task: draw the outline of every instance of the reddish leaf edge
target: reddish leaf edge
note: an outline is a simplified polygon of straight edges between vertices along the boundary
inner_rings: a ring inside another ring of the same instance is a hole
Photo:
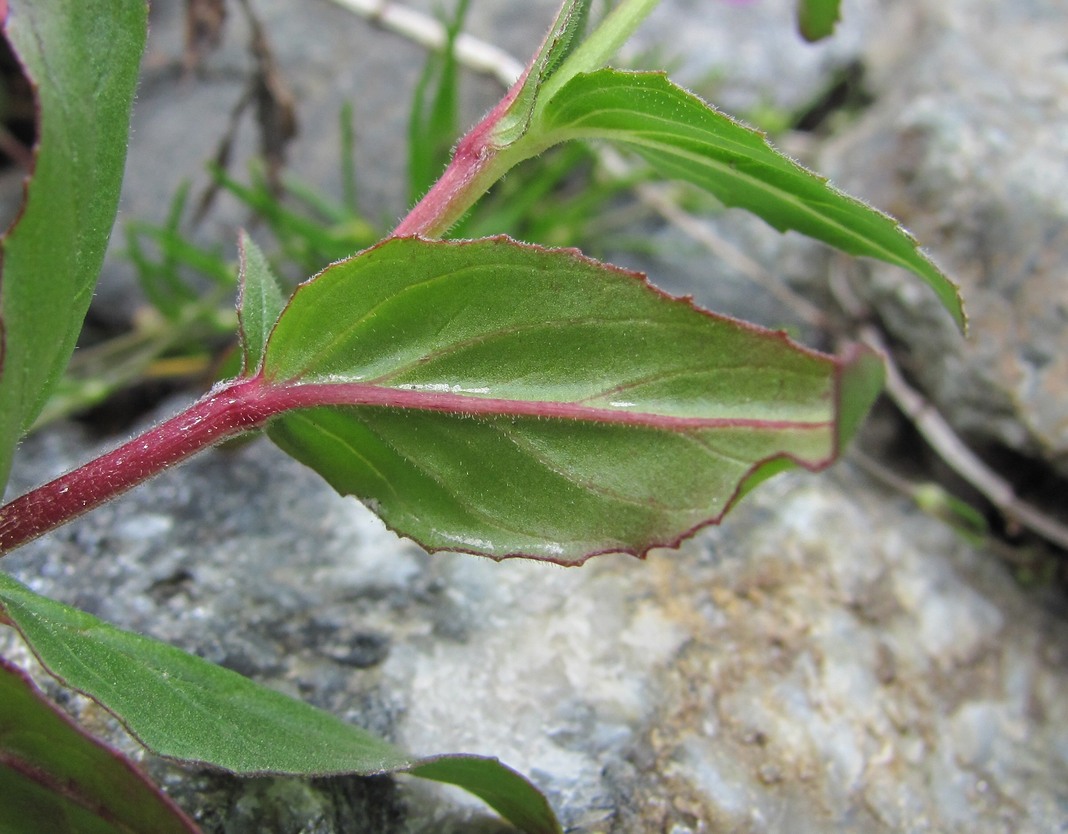
[[[125,755],[86,731],[48,699],[25,670],[0,655],[0,669],[18,678],[34,698],[76,734],[113,759],[137,781],[154,794],[180,824],[191,834],[201,834],[201,830],[175,802],[165,793],[132,761]],[[78,794],[69,784],[59,782],[36,766],[0,753],[0,764],[10,767],[45,788],[51,790],[88,811],[95,813],[107,820],[111,817],[106,811]],[[52,678],[60,679],[44,666]],[[4,617],[3,623],[13,625]]]
[[[36,141],[30,151],[29,164],[21,185],[21,195],[16,212],[6,229],[0,232],[0,287],[3,283],[4,261],[4,253],[8,240],[20,224],[26,213],[31,182],[36,172],[40,144]],[[40,86],[17,50],[11,49],[12,53],[29,87],[34,107],[34,122],[36,134],[40,134],[41,119]],[[3,314],[0,310],[0,376],[4,372],[6,356],[7,332]],[[9,9],[7,0],[0,0],[0,37],[10,42],[8,37]]]

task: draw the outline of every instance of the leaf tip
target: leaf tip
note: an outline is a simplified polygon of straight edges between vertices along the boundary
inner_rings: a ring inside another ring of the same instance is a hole
[[[831,36],[841,19],[840,6],[840,0],[800,0],[797,12],[798,29],[803,38],[811,44],[827,38]]]
[[[240,230],[238,240],[239,264],[237,307],[239,327],[239,335],[242,351],[242,375],[247,376],[256,371],[262,363],[270,333],[285,306],[285,295],[265,256],[245,230]]]
[[[855,435],[883,388],[885,376],[885,366],[881,355],[866,345],[855,344],[850,346],[839,360],[836,384],[837,410],[836,458],[838,457]]]

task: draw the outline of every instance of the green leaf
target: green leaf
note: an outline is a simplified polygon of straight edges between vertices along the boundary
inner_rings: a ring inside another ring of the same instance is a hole
[[[798,0],[797,16],[799,31],[806,40],[813,42],[832,36],[836,24],[840,19],[840,0]]]
[[[708,191],[728,206],[737,206],[752,212],[780,231],[796,230],[853,255],[872,257],[908,269],[927,282],[962,329],[967,321],[958,289],[918,248],[914,239],[894,219],[843,193],[769,146],[764,134],[747,128],[671,82],[662,73],[637,73],[603,70],[574,77],[558,94],[540,108],[538,121],[530,130],[529,142],[543,146],[570,139],[605,139],[617,142],[639,153],[664,176],[689,181]]]
[[[541,88],[544,83],[575,48],[585,28],[592,0],[565,0],[537,54],[533,58],[519,89],[510,103],[493,128],[491,143],[498,148],[505,148],[518,140],[525,134]]]
[[[91,738],[51,705],[25,674],[0,657],[0,831],[33,833],[44,832],[79,832],[83,834],[128,834],[132,832],[153,832],[157,834],[195,834],[198,828],[153,786],[132,762]]]
[[[324,774],[345,772],[376,773],[408,766],[409,759],[390,745],[322,711],[261,686],[237,674],[165,644],[115,628],[87,614],[35,595],[6,575],[0,574],[0,604],[46,667],[65,684],[93,698],[118,717],[135,737],[159,755],[178,760],[211,764],[237,774],[282,773]]]
[[[661,0],[621,0],[582,42],[570,45],[562,62],[542,83],[538,92],[541,101],[548,101],[575,75],[600,69],[606,65],[626,42],[641,23],[659,4]]]
[[[561,828],[545,797],[521,775],[503,765],[497,759],[475,756],[453,755],[427,759],[412,767],[408,772],[412,775],[458,786],[478,797],[522,831],[532,834],[560,834]]]
[[[4,31],[34,84],[38,102],[38,145],[23,212],[1,243],[3,274],[0,284],[0,309],[3,315],[0,378],[0,487],[6,482],[14,446],[39,413],[71,355],[101,267],[117,206],[126,150],[129,115],[146,29],[145,0],[11,0]]]
[[[843,367],[839,390],[838,446],[842,450],[850,443],[863,422],[871,405],[879,395],[884,385],[885,373],[885,366],[881,357],[877,353],[853,347]]]
[[[259,367],[268,336],[285,305],[285,296],[277,279],[261,250],[247,234],[242,231],[239,241],[240,258],[238,312],[243,359],[243,373],[252,373]]]
[[[492,142],[500,150],[509,147],[524,136],[541,101],[549,99],[576,74],[599,69],[609,61],[648,15],[659,5],[660,0],[621,0],[588,36],[584,37],[592,6],[592,0],[565,0],[549,32],[531,63],[519,89],[493,131]]]
[[[286,413],[269,424],[268,433],[286,451],[319,471],[338,491],[364,499],[392,528],[431,549],[463,550],[496,558],[523,555],[572,565],[607,550],[643,554],[652,547],[674,544],[700,526],[718,521],[734,502],[745,479],[770,461],[789,461],[815,470],[828,465],[838,453],[839,402],[870,399],[869,373],[847,374],[858,362],[842,363],[792,344],[784,335],[700,311],[687,300],[672,300],[636,276],[565,251],[550,251],[499,238],[461,244],[397,238],[329,268],[297,290],[270,337],[263,366],[266,383],[286,390],[294,405],[349,404]]]
[[[540,80],[543,81],[550,77],[581,42],[589,17],[592,0],[570,0],[564,3],[534,62],[534,67]]]
[[[460,786],[483,799],[500,814],[530,834],[554,834],[561,830],[546,800],[524,777],[492,758],[457,755],[416,759],[361,729],[317,709],[166,644],[110,626],[92,616],[35,594],[5,574],[0,572],[0,613],[18,630],[50,675],[96,701],[117,717],[135,737],[156,754],[185,762],[209,764],[242,776],[269,773],[314,776],[351,773],[364,775],[403,772]]]

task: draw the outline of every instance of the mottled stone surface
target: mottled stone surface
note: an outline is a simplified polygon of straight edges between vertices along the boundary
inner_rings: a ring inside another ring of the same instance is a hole
[[[1068,9],[1057,0],[1014,3],[964,2],[902,4],[887,16],[884,36],[872,42],[867,58],[877,102],[863,119],[823,150],[821,167],[845,187],[901,218],[963,289],[972,323],[972,338],[963,342],[920,284],[889,268],[873,266],[870,279],[859,284],[891,331],[900,338],[908,369],[958,429],[984,445],[1003,445],[1068,472],[1068,175],[1064,162],[1068,155]]]

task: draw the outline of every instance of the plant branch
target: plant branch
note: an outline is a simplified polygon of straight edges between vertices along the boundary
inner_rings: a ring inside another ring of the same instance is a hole
[[[641,183],[634,189],[641,203],[650,208],[712,254],[779,299],[811,326],[824,330],[830,329],[829,317],[816,305],[792,290],[781,280],[771,275],[758,263],[717,234],[711,224],[680,207],[667,186]],[[381,0],[332,0],[337,4],[374,22],[378,22],[427,49],[442,49],[445,43],[445,27],[437,20],[400,4]],[[522,75],[523,65],[514,57],[492,44],[463,33],[456,43],[457,60],[469,70],[490,74],[508,88]],[[591,148],[607,171],[615,177],[624,178],[633,173],[633,167],[614,149],[600,144]],[[643,16],[654,5],[643,0],[642,5],[650,8],[638,12]],[[401,227],[414,222],[406,218]],[[551,79],[542,90],[550,89]]]
[[[0,507],[0,556],[85,513],[160,473],[164,469],[203,449],[263,425],[273,413],[268,391],[258,378],[234,381],[217,387],[188,409],[112,451]]]
[[[429,191],[392,232],[392,237],[417,236],[429,238],[440,237],[465,214],[476,201],[509,169],[520,160],[512,153],[506,161],[491,141],[493,130],[521,90],[526,76],[524,72],[497,105],[460,141],[446,170]]]

